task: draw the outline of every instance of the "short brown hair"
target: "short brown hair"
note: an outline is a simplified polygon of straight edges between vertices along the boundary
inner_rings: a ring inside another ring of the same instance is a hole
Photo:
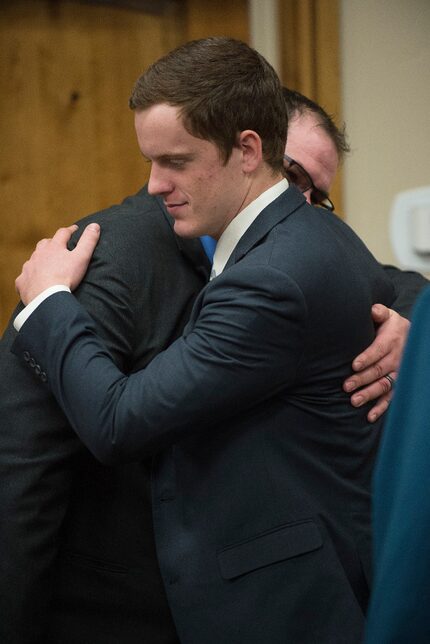
[[[185,128],[194,136],[211,141],[217,145],[225,162],[229,159],[240,132],[249,129],[254,131],[261,137],[264,159],[275,171],[282,171],[282,162],[287,132],[287,113],[279,79],[270,64],[256,51],[243,42],[229,38],[215,37],[189,42],[175,49],[151,65],[137,81],[130,97],[129,106],[134,110],[144,110],[156,104],[165,103],[179,108]]]

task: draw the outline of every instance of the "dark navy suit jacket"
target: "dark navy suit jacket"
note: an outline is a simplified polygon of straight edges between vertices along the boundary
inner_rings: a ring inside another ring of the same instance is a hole
[[[157,563],[153,533],[150,488],[151,460],[107,467],[96,460],[78,439],[50,393],[10,351],[16,333],[11,322],[0,343],[0,640],[3,644],[74,644],[86,642],[93,644],[170,644],[178,642]],[[102,235],[86,276],[76,293],[79,300],[90,313],[100,334],[119,368],[126,373],[142,368],[158,353],[177,338],[188,320],[194,299],[208,279],[209,264],[197,240],[181,240],[174,235],[170,221],[157,199],[149,196],[145,188],[119,205],[89,216],[80,222],[80,230],[92,220],[102,225]]]
[[[378,426],[366,424],[367,408],[353,409],[341,386],[354,357],[371,343],[375,333],[369,311],[373,302],[393,303],[394,291],[379,265],[350,228],[332,214],[310,207],[293,186],[265,209],[241,239],[222,274],[199,294],[184,335],[141,372],[125,378],[95,335],[91,319],[70,294],[54,294],[24,323],[13,350],[44,374],[80,437],[100,460],[107,463],[130,461],[153,455],[153,514],[159,564],[180,639],[186,644],[318,642],[351,644],[361,640],[370,574],[370,478],[379,436]]]

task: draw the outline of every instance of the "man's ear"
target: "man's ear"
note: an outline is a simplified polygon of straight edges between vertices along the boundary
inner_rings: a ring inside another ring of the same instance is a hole
[[[247,174],[255,171],[261,164],[263,160],[262,143],[260,136],[254,130],[245,130],[239,133],[238,145],[242,152],[242,170]]]

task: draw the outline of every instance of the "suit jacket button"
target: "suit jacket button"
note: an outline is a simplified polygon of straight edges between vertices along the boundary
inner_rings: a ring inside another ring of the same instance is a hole
[[[46,382],[47,380],[47,374],[45,372],[41,372],[40,377],[43,382]]]
[[[40,375],[41,373],[41,369],[40,365],[36,364],[35,367],[35,371],[36,375]]]
[[[24,360],[27,362],[29,362],[30,358],[30,353],[28,351],[24,351],[23,356]]]

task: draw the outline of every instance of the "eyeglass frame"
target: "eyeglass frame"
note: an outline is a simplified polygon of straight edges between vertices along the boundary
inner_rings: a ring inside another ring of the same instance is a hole
[[[295,185],[297,186],[302,193],[311,190],[311,201],[313,205],[322,207],[332,212],[334,211],[335,207],[333,203],[329,197],[328,193],[316,187],[310,175],[300,163],[290,157],[286,154],[283,155],[284,160],[288,162],[288,166],[283,165],[287,174],[287,178]],[[292,166],[297,167],[305,181],[304,185],[300,186],[294,179],[294,177],[290,178],[288,172]]]

